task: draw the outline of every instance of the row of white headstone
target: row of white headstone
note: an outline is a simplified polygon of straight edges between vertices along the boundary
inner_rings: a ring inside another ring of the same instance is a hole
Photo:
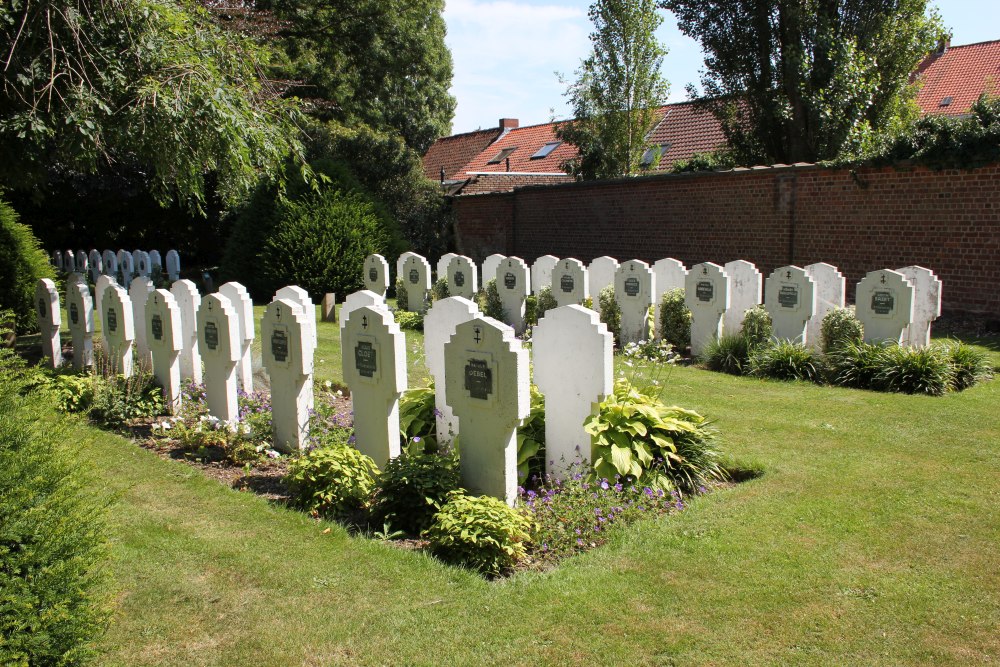
[[[169,250],[163,258],[157,250],[148,251],[138,250],[131,251],[120,250],[116,252],[109,250],[100,251],[93,249],[88,252],[84,250],[75,251],[69,250],[56,250],[51,253],[51,264],[60,271],[67,274],[77,273],[89,277],[91,283],[96,283],[100,275],[119,277],[127,290],[134,276],[148,278],[158,273],[165,273],[170,282],[178,281],[180,274],[180,256],[176,250]]]
[[[66,296],[68,323],[72,338],[74,368],[81,370],[94,364],[93,341],[95,312],[101,319],[104,344],[112,372],[131,377],[136,363],[150,368],[163,390],[167,408],[173,413],[180,407],[182,378],[204,384],[209,414],[232,425],[239,419],[238,392],[253,392],[251,345],[255,337],[253,304],[245,288],[237,282],[225,283],[217,292],[202,298],[193,282],[186,280],[175,281],[170,290],[155,289],[148,278],[136,277],[127,291],[108,276],[101,276],[97,288],[100,304],[95,310],[89,286],[82,279],[67,281]],[[265,311],[261,326],[264,344],[263,364],[271,380],[274,445],[285,452],[304,446],[308,432],[308,413],[313,405],[312,382],[313,353],[316,346],[315,308],[307,293],[297,286],[280,288]],[[54,368],[62,365],[60,297],[53,282],[47,278],[37,282],[36,295],[43,354]]]

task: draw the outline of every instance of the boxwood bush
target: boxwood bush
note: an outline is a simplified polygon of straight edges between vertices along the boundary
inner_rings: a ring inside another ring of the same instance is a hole
[[[674,288],[664,293],[661,298],[660,305],[659,322],[661,338],[671,344],[678,352],[683,353],[686,347],[690,345],[690,331],[692,315],[685,303],[685,291],[681,288]]]
[[[16,332],[20,334],[37,330],[37,316],[34,304],[34,298],[37,281],[42,278],[55,278],[55,270],[30,228],[19,221],[17,212],[0,198],[0,309],[7,309],[13,312]]]

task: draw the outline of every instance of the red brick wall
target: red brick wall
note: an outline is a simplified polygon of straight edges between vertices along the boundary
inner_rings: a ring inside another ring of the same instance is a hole
[[[458,250],[480,261],[493,252],[522,257],[529,263],[544,253],[588,261],[600,255],[651,262],[664,257],[675,257],[689,266],[703,261],[724,262],[742,258],[755,263],[766,277],[777,266],[825,261],[838,267],[848,280],[849,300],[855,284],[870,270],[918,265],[932,269],[942,279],[944,309],[1000,315],[1000,164],[972,170],[935,171],[922,167],[898,168],[823,169],[814,167],[772,168],[722,173],[684,174],[519,189],[510,193],[455,198]]]

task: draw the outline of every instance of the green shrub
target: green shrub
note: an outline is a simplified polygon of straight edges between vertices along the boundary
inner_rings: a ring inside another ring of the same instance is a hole
[[[883,359],[885,348],[891,344],[858,342],[851,339],[833,348],[827,355],[830,382],[840,386],[867,389],[879,389],[876,380],[884,364]]]
[[[613,334],[616,347],[620,345],[621,337],[621,312],[620,307],[615,297],[614,286],[610,284],[601,290],[598,296],[598,304],[600,321],[605,323],[608,329]]]
[[[433,301],[437,301],[446,298],[450,297],[450,292],[446,278],[440,278],[432,284],[431,295]]]
[[[350,445],[335,445],[310,450],[290,462],[284,480],[289,490],[293,505],[311,512],[315,515],[328,518],[357,521],[361,512],[366,508],[376,485],[376,477],[379,471],[373,460]]]
[[[457,456],[405,452],[389,462],[378,478],[378,490],[372,508],[373,519],[379,523],[388,524],[411,535],[418,535],[430,526],[434,516],[444,504],[449,493],[460,488],[460,476]]]
[[[525,304],[525,322],[528,327],[532,327],[538,323],[537,310],[538,300],[536,296],[532,294],[526,295]]]
[[[661,298],[659,321],[661,338],[671,344],[674,348],[682,353],[690,344],[690,331],[692,315],[685,303],[685,292],[683,288],[674,288],[664,293]]]
[[[95,394],[96,377],[92,375],[59,374],[55,376],[52,388],[56,398],[56,405],[61,411],[71,413],[79,413],[88,411],[92,407]]]
[[[165,407],[162,389],[157,385],[153,375],[136,367],[129,378],[111,371],[107,359],[99,354],[96,358],[92,400],[89,414],[90,418],[100,426],[115,429],[125,427],[131,420],[153,417],[164,413]]]
[[[530,388],[530,411],[517,430],[517,463],[519,484],[523,484],[530,478],[534,476],[543,477],[545,470],[545,408],[544,397],[533,383]]]
[[[510,507],[502,501],[488,496],[473,497],[458,491],[452,491],[440,511],[434,515],[432,524],[422,535],[429,541],[432,553],[443,561],[473,569],[487,576],[498,576],[511,570],[526,555],[525,543],[529,538],[530,521],[524,514]]]
[[[770,344],[773,333],[773,323],[770,315],[764,307],[758,304],[746,311],[741,328],[741,333],[746,340],[750,351],[761,349]]]
[[[394,313],[396,322],[402,330],[408,330],[423,331],[424,325],[424,315],[420,313],[399,310]]]
[[[986,354],[960,341],[952,341],[947,344],[947,352],[953,371],[951,388],[956,391],[961,391],[992,377],[992,368]]]
[[[550,286],[543,286],[540,290],[537,296],[537,303],[535,309],[536,322],[541,320],[547,310],[558,308],[558,303],[553,294]]]
[[[821,361],[811,349],[801,344],[785,340],[771,343],[759,349],[751,357],[751,373],[759,377],[764,377],[782,380],[805,380],[815,382],[821,381],[823,374],[823,366]]]
[[[744,375],[750,371],[750,361],[752,350],[746,337],[741,334],[725,334],[707,344],[702,354],[702,362],[711,370],[736,375]]]
[[[438,412],[435,403],[435,391],[433,384],[427,387],[409,389],[402,394],[399,403],[399,418],[401,434],[403,442],[408,443],[406,447],[411,454],[437,452],[439,448],[437,436],[437,423],[436,416]]]
[[[483,291],[484,295],[481,306],[484,315],[495,319],[502,322],[506,321],[506,314],[498,290],[495,277],[487,282]]]
[[[937,346],[914,348],[897,345],[889,345],[882,348],[881,365],[874,379],[874,388],[886,391],[910,394],[924,394],[939,396],[947,392],[953,383],[954,373],[947,351]]]
[[[402,312],[407,312],[409,307],[408,300],[408,293],[405,287],[404,281],[399,277],[395,282],[395,294],[397,311]]]
[[[20,222],[17,213],[0,198],[0,309],[8,309],[14,312],[16,332],[20,334],[37,330],[37,314],[34,302],[37,280],[44,278],[55,278],[55,270],[30,228]]]
[[[835,308],[827,313],[824,317],[821,324],[822,348],[824,353],[828,354],[845,346],[850,343],[857,344],[863,342],[863,326],[851,309],[843,308]]]

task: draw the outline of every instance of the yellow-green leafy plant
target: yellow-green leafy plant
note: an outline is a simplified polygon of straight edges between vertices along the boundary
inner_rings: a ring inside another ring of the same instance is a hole
[[[356,521],[367,507],[375,487],[379,470],[373,460],[350,445],[335,445],[311,450],[290,461],[284,481],[289,490],[293,505],[319,516],[329,518]]]

